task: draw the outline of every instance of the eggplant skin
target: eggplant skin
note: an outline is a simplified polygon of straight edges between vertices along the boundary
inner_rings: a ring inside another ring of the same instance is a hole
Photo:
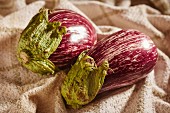
[[[148,73],[152,71],[155,65],[158,58],[157,48],[154,43],[150,38],[150,37],[141,32],[136,30],[131,29],[129,30],[122,30],[117,32],[98,42],[93,48],[88,51],[87,55],[91,56],[95,61],[98,67],[105,59],[109,62],[109,69],[105,78],[105,81],[99,93],[101,93],[110,90],[133,84],[138,81],[146,77]]]
[[[63,35],[62,40],[60,44],[54,53],[50,55],[49,60],[53,62],[58,68],[63,69],[69,68],[75,63],[77,58],[78,58],[79,54],[85,50],[89,49],[94,45],[96,44],[97,40],[97,34],[95,29],[91,23],[83,16],[71,10],[63,9],[57,9],[50,13],[49,15],[49,21],[52,22],[61,22],[61,26],[65,26],[67,29],[67,31],[65,35]]]

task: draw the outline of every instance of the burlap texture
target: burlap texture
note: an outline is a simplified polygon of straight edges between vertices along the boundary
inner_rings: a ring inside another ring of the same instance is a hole
[[[18,10],[0,19],[0,113],[70,113],[170,113],[170,61],[168,56],[170,56],[170,16],[161,14],[160,12],[146,5],[139,5],[131,7],[117,7],[95,1],[91,1],[87,2],[83,1],[75,2],[76,1],[69,2],[65,0],[56,1],[52,3],[47,0],[46,2],[42,1],[33,2]],[[103,38],[120,29],[137,29],[150,36],[157,46],[158,47],[159,59],[153,71],[144,79],[133,85],[122,88],[97,96],[95,100],[77,111],[66,107],[60,93],[60,86],[65,75],[62,71],[52,76],[40,76],[28,70],[20,65],[16,57],[16,48],[21,31],[25,28],[32,16],[36,14],[40,8],[45,6],[51,8],[62,8],[71,9],[85,15],[94,25],[98,33],[98,39]]]

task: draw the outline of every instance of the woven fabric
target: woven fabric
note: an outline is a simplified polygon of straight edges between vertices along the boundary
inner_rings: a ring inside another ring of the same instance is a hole
[[[0,18],[0,113],[170,113],[170,60],[168,56],[170,56],[170,16],[164,15],[159,11],[147,5],[141,5],[129,6],[129,2],[122,7],[96,1],[72,1],[70,2],[66,0],[44,1],[35,1],[31,0],[31,2],[23,7],[16,10],[7,15]],[[93,24],[97,31],[99,40],[121,29],[136,29],[149,35],[159,49],[158,50],[159,57],[156,65],[153,71],[149,73],[147,77],[133,85],[114,90],[97,96],[94,101],[77,110],[71,109],[65,106],[64,102],[60,93],[60,87],[66,75],[62,71],[52,76],[41,76],[32,72],[21,66],[16,57],[16,50],[19,38],[22,31],[27,25],[31,18],[38,12],[41,7],[56,8],[64,8],[73,10],[87,17]],[[0,14],[2,14],[1,10]]]

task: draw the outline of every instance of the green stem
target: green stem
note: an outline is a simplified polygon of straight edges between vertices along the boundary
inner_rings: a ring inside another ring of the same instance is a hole
[[[66,27],[63,26],[62,27],[60,22],[49,22],[48,19],[48,14],[49,10],[47,9],[40,9],[40,12],[33,17],[30,21],[26,28],[23,31],[20,37],[17,50],[18,58],[18,59],[21,63],[24,66],[30,70],[34,72],[44,74],[49,74],[47,73],[53,74],[55,71],[55,66],[52,62],[48,60],[49,56],[56,50],[60,43],[62,39],[62,37],[66,32]]]
[[[74,108],[78,108],[92,101],[96,96],[98,92],[101,88],[104,82],[104,79],[107,73],[107,71],[109,67],[109,65],[107,61],[104,61],[101,66],[97,67],[93,58],[85,54],[85,52],[84,52],[80,54],[76,62],[72,67],[68,73],[63,84],[61,88],[61,92],[68,105],[70,105]]]

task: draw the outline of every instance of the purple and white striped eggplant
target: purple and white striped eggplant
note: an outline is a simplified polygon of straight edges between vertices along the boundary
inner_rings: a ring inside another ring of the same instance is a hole
[[[81,52],[88,49],[96,43],[97,39],[96,31],[95,30],[91,23],[84,17],[77,13],[70,10],[65,9],[61,9],[55,10],[53,11],[48,9],[42,8],[30,21],[27,26],[23,31],[20,37],[20,39],[18,43],[17,54],[18,59],[22,65],[36,73],[45,74],[54,74],[57,70],[58,72],[58,68],[63,69],[70,66],[74,63],[78,56]]]
[[[134,83],[143,78],[152,70],[156,63],[158,55],[157,52],[156,47],[150,38],[144,34],[138,31],[134,30],[122,30],[116,33],[115,33],[104,39],[100,41],[90,49],[87,53],[85,52],[81,53],[78,58],[75,64],[71,68],[66,77],[61,87],[61,93],[67,104],[74,108],[78,108],[83,105],[87,104],[93,100],[97,94],[110,90],[133,84]]]
[[[70,10],[63,9],[60,9],[56,10],[51,12],[53,13],[49,14],[49,21],[52,22],[58,21],[61,22],[61,26],[65,26],[67,28],[67,32],[66,33],[62,38],[62,40],[60,44],[56,50],[49,58],[55,65],[61,69],[63,69],[67,67],[70,67],[76,60],[78,56],[81,52],[90,48],[96,43],[97,39],[97,35],[95,30],[91,23],[84,17],[77,13]]]
[[[93,48],[88,51],[87,55],[88,55],[94,59],[97,65],[99,67],[104,60],[108,60],[109,64],[109,69],[105,78],[105,81],[99,93],[104,92],[112,89],[121,88],[119,87],[130,85],[142,79],[152,70],[156,63],[158,55],[157,53],[157,49],[152,40],[146,35],[136,30],[121,30],[109,36],[103,40],[99,41]]]

